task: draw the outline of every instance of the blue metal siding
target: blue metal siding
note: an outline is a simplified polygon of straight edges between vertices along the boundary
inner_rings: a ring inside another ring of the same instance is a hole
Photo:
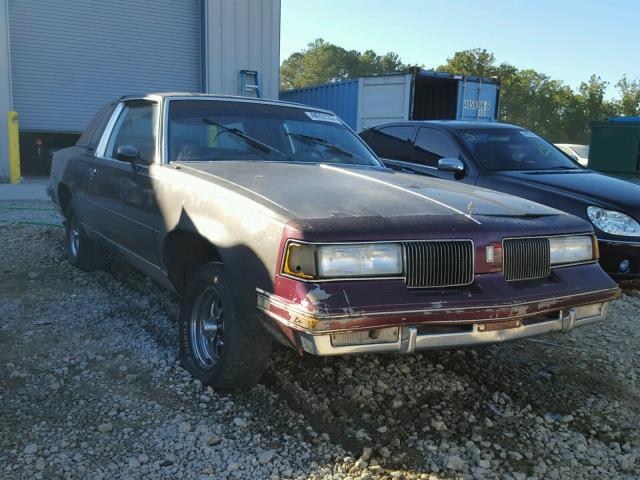
[[[480,81],[471,81],[467,80],[459,80],[458,91],[457,120],[488,122],[496,121],[496,103],[498,98],[497,93],[498,84],[492,83],[484,83]]]
[[[280,100],[309,105],[333,111],[346,123],[352,128],[356,130],[358,111],[358,80],[350,80],[341,82],[331,83],[323,85],[285,91],[280,92]]]
[[[21,128],[27,130],[62,131],[81,132],[101,104],[125,94],[135,94],[159,91],[201,91],[200,0],[157,0],[151,3],[127,0],[89,0],[66,2],[55,0],[9,0],[9,28],[14,109],[20,114]]]

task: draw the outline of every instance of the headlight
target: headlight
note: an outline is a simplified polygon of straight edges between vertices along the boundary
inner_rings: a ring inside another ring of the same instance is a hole
[[[640,224],[635,220],[624,213],[610,210],[606,210],[595,206],[588,206],[587,211],[588,217],[597,228],[606,233],[623,236],[640,236]]]
[[[400,244],[383,244],[339,245],[321,245],[318,249],[318,266],[319,276],[323,278],[395,275],[402,273],[402,254]]]
[[[401,245],[396,243],[348,244],[328,244],[314,245],[289,242],[286,254],[283,271],[288,274],[307,279],[323,279],[357,277],[396,276],[402,274],[403,268]]]
[[[549,237],[550,249],[550,261],[551,265],[571,264],[589,261],[595,259],[594,241],[592,236],[581,235],[583,236]]]

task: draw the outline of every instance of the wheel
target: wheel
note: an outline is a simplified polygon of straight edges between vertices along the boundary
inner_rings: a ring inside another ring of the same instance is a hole
[[[203,383],[221,390],[245,388],[257,383],[264,372],[271,347],[271,337],[258,322],[257,318],[242,315],[235,304],[223,265],[219,263],[207,263],[196,269],[184,291],[180,313],[179,328],[180,357],[183,367]]]
[[[97,244],[89,238],[81,224],[72,203],[67,210],[65,226],[65,246],[69,262],[73,265],[84,271],[93,271],[99,269],[104,265],[106,257],[106,252]]]

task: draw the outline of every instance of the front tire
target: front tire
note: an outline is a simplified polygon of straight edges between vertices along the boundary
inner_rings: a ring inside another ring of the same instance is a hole
[[[88,237],[72,204],[70,204],[67,210],[65,226],[65,246],[68,258],[70,263],[80,269],[87,272],[99,269],[104,265],[106,257],[106,252],[96,243]]]
[[[204,384],[223,390],[249,387],[257,383],[264,372],[271,347],[271,338],[255,318],[243,316],[235,304],[223,265],[212,262],[200,266],[194,273],[183,294],[179,324],[180,359],[183,367]]]

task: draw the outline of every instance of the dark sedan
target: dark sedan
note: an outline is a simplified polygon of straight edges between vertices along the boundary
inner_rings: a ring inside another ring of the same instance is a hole
[[[383,124],[362,131],[360,135],[383,160],[386,165],[396,170],[421,174],[479,186],[522,197],[560,209],[586,219],[594,226],[599,243],[601,264],[608,273],[619,280],[640,278],[640,195],[640,186],[586,169],[548,142],[531,131],[510,124],[484,124],[454,121],[409,121]]]

